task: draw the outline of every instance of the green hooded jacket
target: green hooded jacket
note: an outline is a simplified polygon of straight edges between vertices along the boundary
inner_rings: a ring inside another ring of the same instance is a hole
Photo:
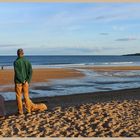
[[[32,76],[32,67],[30,62],[23,57],[20,58],[19,56],[14,62],[14,68],[15,74],[14,79],[15,83],[24,83],[24,81],[28,81],[26,82],[30,83]]]

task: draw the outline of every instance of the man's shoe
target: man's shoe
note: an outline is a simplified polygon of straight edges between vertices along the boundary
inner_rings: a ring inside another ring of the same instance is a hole
[[[31,111],[29,111],[25,113],[28,115],[31,115]]]
[[[24,115],[24,113],[18,113],[17,115],[20,117]]]

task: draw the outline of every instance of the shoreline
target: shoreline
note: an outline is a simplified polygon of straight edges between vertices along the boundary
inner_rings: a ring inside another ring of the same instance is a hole
[[[33,69],[33,72],[31,84],[32,85],[37,83],[48,82],[51,80],[60,79],[65,79],[80,78],[85,76],[84,74],[79,71],[74,69],[62,68],[40,68],[36,69]],[[14,90],[14,70],[10,69],[3,69],[5,70],[0,70],[0,80],[1,78],[0,83],[1,88],[0,92],[13,92]]]
[[[34,90],[32,91],[35,92],[37,91],[38,94],[44,94],[43,96],[49,92],[49,96],[57,96],[57,88],[59,91],[59,86],[65,91],[63,92],[62,90],[61,95],[64,95],[66,90],[74,87],[74,84],[76,84],[75,87],[76,89],[76,85],[80,87],[77,87],[77,91],[75,91],[75,89],[69,92],[68,94],[72,94],[73,93],[77,94],[81,92],[83,94],[87,92],[93,92],[95,93],[101,91],[109,91],[120,90],[116,88],[114,88],[114,89],[110,87],[110,89],[108,88],[108,89],[104,86],[105,82],[99,81],[100,86],[99,84],[96,91],[96,86],[94,92],[94,88],[93,86],[93,90],[88,90],[92,85],[96,84],[96,80],[94,84],[94,72],[92,75],[92,71],[98,72],[99,75],[100,73],[101,72],[109,71],[108,72],[118,71],[116,72],[127,71],[125,72],[136,70],[140,70],[140,66],[133,67],[131,66],[121,66],[109,67],[105,67],[101,66],[103,67],[92,67],[72,68],[46,68],[34,69],[33,72],[33,76],[32,81],[30,84],[30,90]],[[0,78],[4,79],[0,81],[0,90],[1,95],[4,94],[5,98],[9,100],[8,96],[12,95],[12,92],[14,95],[14,83],[10,83],[11,82],[13,82],[13,77],[14,71],[12,70],[1,70],[0,73]],[[139,87],[139,83],[137,81],[137,86],[129,87],[131,88],[135,88]],[[91,84],[87,83],[86,84],[86,80],[88,80],[88,82],[91,82]],[[119,89],[125,89],[128,88],[126,87],[128,86],[124,87]],[[5,85],[9,83],[6,82],[8,82],[11,84],[9,85]],[[73,83],[70,83],[70,81],[71,79]],[[89,81],[89,77],[89,76],[91,77]],[[100,88],[102,90],[97,90]],[[85,88],[84,89],[84,85],[85,83]],[[74,83],[75,81],[78,83]],[[61,86],[61,82],[63,83]],[[1,85],[1,82],[2,83],[4,84]],[[67,87],[67,84],[68,85],[70,86]],[[78,92],[78,88],[80,89]],[[86,72],[91,71],[88,73]],[[102,73],[101,74],[100,76],[102,76]],[[83,88],[82,86],[83,83]],[[107,86],[109,87],[110,85]],[[87,90],[86,88],[87,85]],[[80,90],[82,89],[83,91]],[[34,96],[33,94],[32,97]],[[80,82],[81,80],[81,84]],[[65,86],[66,83],[66,87]],[[56,88],[55,86],[56,84]],[[88,86],[89,84],[89,88]],[[57,87],[58,85],[58,89]],[[6,94],[7,92],[7,96]]]
[[[75,106],[83,104],[92,103],[98,103],[107,102],[115,100],[120,100],[118,101],[127,100],[140,100],[140,88],[134,88],[130,89],[125,89],[121,90],[107,91],[97,92],[83,93],[68,95],[55,96],[51,97],[47,97],[31,98],[32,101],[36,103],[40,103],[41,102],[46,104],[51,110],[56,107],[59,106],[63,107],[61,108],[66,108],[71,106]],[[7,115],[14,114],[16,113],[17,109],[16,101],[14,100],[8,100],[10,101],[5,101],[5,104]]]
[[[109,71],[127,71],[136,70],[140,70],[140,66],[91,66],[87,67],[78,67],[82,69],[86,69],[96,71],[102,72]]]
[[[33,73],[31,85],[33,84],[45,82],[49,82],[51,80],[64,79],[81,78],[85,76],[85,74],[78,69],[91,70],[97,72],[106,72],[123,71],[135,71],[140,70],[140,66],[87,66],[89,67],[85,66],[83,67],[75,67],[57,68],[37,68],[33,69]],[[2,90],[0,90],[0,92],[7,92],[14,91],[14,70],[10,69],[3,69],[5,70],[0,70],[0,80],[1,78],[0,83],[1,88],[5,88]],[[11,86],[11,85],[13,85],[12,89]]]
[[[49,81],[51,79],[61,79],[77,77],[81,77],[85,75],[83,74],[79,71],[74,69],[62,68],[40,68],[38,69],[33,69],[32,83],[45,82]],[[0,85],[3,85],[14,84],[14,70],[10,69],[3,69],[5,70],[0,70],[0,79],[4,79],[1,81],[0,80]]]

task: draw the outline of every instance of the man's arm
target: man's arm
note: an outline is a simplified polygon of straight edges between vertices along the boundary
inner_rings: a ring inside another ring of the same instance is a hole
[[[18,66],[16,62],[14,62],[14,67],[15,75],[15,79],[16,79],[21,83],[23,83],[23,80],[19,70]]]
[[[28,74],[26,80],[29,84],[30,83],[32,76],[32,66],[30,62],[28,62]]]

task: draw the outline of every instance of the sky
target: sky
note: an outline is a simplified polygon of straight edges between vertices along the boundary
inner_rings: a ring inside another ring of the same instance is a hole
[[[49,3],[0,3],[0,55],[16,55],[16,50],[19,48],[23,48],[26,55],[118,55],[134,53],[140,53],[140,3],[71,3]]]

